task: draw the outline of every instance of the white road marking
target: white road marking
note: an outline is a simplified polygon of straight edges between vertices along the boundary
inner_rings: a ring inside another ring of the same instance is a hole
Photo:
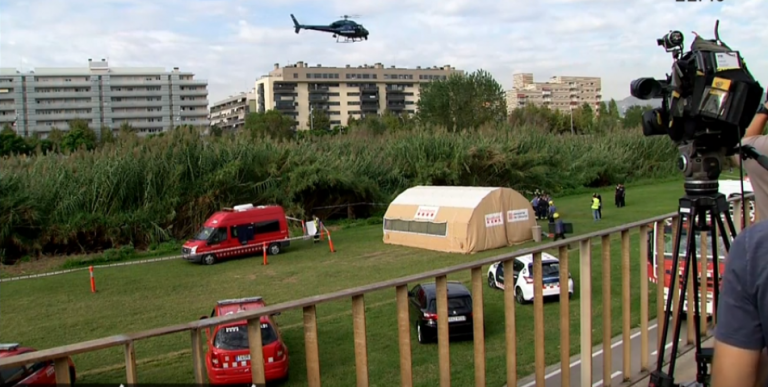
[[[672,342],[669,343],[665,346],[665,350],[670,348],[672,346]],[[658,352],[657,350],[651,353],[651,356],[656,356]]]
[[[561,369],[558,369],[544,376],[546,380],[552,377],[561,373]],[[619,346],[623,344],[623,340],[619,340],[611,345],[612,349]],[[577,365],[581,364],[581,359],[576,360],[569,365],[570,369]],[[604,350],[600,349],[600,350],[594,352],[592,355],[593,358],[598,356],[602,354]],[[643,332],[636,332],[630,336],[630,340],[640,336]],[[522,386],[523,387],[530,387],[535,385],[536,381],[534,380]],[[657,328],[659,326],[656,323],[648,327],[648,331],[652,330]]]
[[[611,379],[613,379],[622,374],[624,372],[620,371],[616,371],[618,372],[614,372],[611,376]],[[603,380],[601,380],[592,384],[592,387],[597,387],[602,385],[603,384]]]

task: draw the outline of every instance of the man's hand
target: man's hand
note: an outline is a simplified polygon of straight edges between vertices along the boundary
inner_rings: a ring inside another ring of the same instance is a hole
[[[719,387],[746,386],[758,386],[759,368],[761,357],[761,351],[757,350],[748,350],[729,345],[719,341],[715,341],[714,350],[715,348],[712,375],[712,387]]]
[[[768,115],[768,101],[766,101],[766,103],[759,108],[757,114],[764,114]]]
[[[753,119],[749,127],[745,130],[744,138],[747,138],[762,135],[767,122],[768,122],[768,101],[762,105]]]

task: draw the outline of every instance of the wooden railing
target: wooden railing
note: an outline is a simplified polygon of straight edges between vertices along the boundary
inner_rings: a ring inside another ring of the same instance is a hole
[[[678,213],[671,213],[610,229],[450,267],[336,292],[273,305],[232,315],[201,320],[129,334],[119,335],[58,347],[0,359],[0,369],[53,360],[57,384],[70,384],[68,357],[118,346],[124,346],[126,383],[134,385],[138,381],[134,343],[145,339],[182,332],[190,332],[195,382],[199,384],[206,382],[203,330],[216,325],[248,320],[248,337],[252,362],[252,382],[259,387],[265,385],[265,377],[259,317],[302,308],[306,359],[307,386],[315,387],[321,386],[320,359],[316,305],[344,299],[350,300],[352,305],[356,385],[361,387],[370,385],[366,328],[365,295],[374,291],[395,289],[401,387],[413,386],[408,291],[407,284],[435,278],[437,294],[439,383],[441,387],[451,386],[451,373],[447,304],[447,275],[470,270],[473,301],[475,387],[486,386],[483,292],[484,280],[483,267],[499,261],[503,262],[506,273],[513,273],[512,264],[515,257],[532,254],[534,258],[534,303],[535,382],[537,386],[545,386],[545,361],[543,289],[542,282],[542,251],[557,249],[560,262],[560,284],[567,284],[571,260],[567,245],[579,245],[579,258],[576,263],[580,269],[579,292],[583,295],[592,295],[592,240],[601,238],[602,294],[602,314],[603,386],[610,387],[612,378],[611,281],[611,237],[619,233],[621,246],[621,312],[623,347],[623,381],[638,380],[648,374],[651,365],[649,335],[649,283],[647,267],[649,232],[655,224],[657,253],[657,317],[664,314],[664,220],[671,219],[678,222]],[[631,370],[630,335],[631,326],[630,309],[631,248],[630,233],[639,231],[640,269],[636,279],[640,286],[640,333],[641,353],[640,370]],[[580,336],[581,386],[593,386],[592,297],[582,297],[580,301]],[[504,290],[504,305],[506,348],[506,386],[518,386],[514,287],[506,286]],[[570,307],[568,286],[560,286],[560,346],[561,386],[570,387]],[[732,200],[734,207],[734,222],[739,231],[742,217],[740,201]],[[688,319],[688,344],[693,342],[693,319]],[[687,293],[690,306],[692,302],[693,281],[689,281]],[[706,271],[702,271],[702,292],[706,295]],[[673,297],[676,306],[681,293],[675,290]],[[658,350],[665,345],[660,339],[654,345]],[[702,310],[706,310],[706,297],[702,297]],[[706,257],[706,246],[702,245],[701,256]],[[659,332],[665,322],[658,318]],[[702,327],[706,333],[707,325],[702,321]],[[702,235],[703,245],[708,239]],[[751,195],[744,200],[752,201]]]

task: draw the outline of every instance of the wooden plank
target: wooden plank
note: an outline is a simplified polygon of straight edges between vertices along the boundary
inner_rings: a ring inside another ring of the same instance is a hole
[[[130,342],[125,344],[125,359],[126,381],[128,385],[137,385],[137,379],[136,358],[135,353],[134,342]]]
[[[611,387],[612,361],[612,333],[611,304],[612,300],[611,293],[611,235],[605,235],[601,238],[602,272],[602,306],[603,356],[603,387]],[[621,281],[628,281],[630,278],[622,276]],[[625,341],[623,345],[628,347],[629,341]]]
[[[365,304],[364,295],[359,295],[352,298],[353,320],[353,329],[355,352],[356,375],[358,387],[367,387],[369,384],[368,365],[367,346],[366,327]]]
[[[560,268],[560,282],[561,286],[560,297],[560,359],[561,381],[561,387],[570,387],[570,315],[569,311],[570,295],[569,285],[562,286],[570,283],[569,272],[569,259],[567,246],[561,246],[558,253]]]
[[[640,229],[640,260],[639,264],[640,302],[640,327],[641,335],[640,340],[641,348],[640,371],[648,371],[650,358],[649,345],[649,304],[648,261],[649,227],[643,225]],[[629,342],[630,316],[629,308],[628,306],[624,316],[625,322],[625,343]],[[629,369],[630,354],[629,345],[624,351],[625,367]],[[629,266],[629,236],[627,238],[627,266]],[[625,369],[625,380],[629,380],[631,376],[631,372]],[[625,304],[629,305],[629,289],[627,289],[627,294],[624,299]],[[630,268],[626,268],[626,273],[629,277]]]
[[[71,380],[69,359],[67,357],[54,359],[54,368],[56,384],[58,386],[66,386],[71,385]]]
[[[252,378],[252,384],[258,387],[264,387],[266,384],[265,363],[263,353],[263,347],[261,329],[261,322],[260,318],[255,318],[247,321],[247,333],[250,355],[250,362]]]
[[[732,202],[734,210],[733,211],[733,220],[737,234],[742,231],[742,225],[743,213],[741,205],[741,200],[737,199]]]
[[[680,269],[684,260],[685,250],[685,246],[680,245],[678,252],[673,251],[672,252],[672,259],[674,259],[674,254],[679,253],[680,256],[678,268],[673,268],[672,277],[669,289],[669,293],[672,297],[672,304],[671,309],[674,313],[673,314],[671,329],[677,326],[677,321],[680,317],[680,312],[678,306],[681,293],[685,289],[681,289],[680,278]],[[674,241],[677,235],[677,224],[682,220],[678,217],[673,220],[673,244],[673,250],[674,248]]]
[[[200,329],[197,329],[190,331],[191,339],[191,346],[193,365],[193,371],[196,384],[201,385],[205,383],[205,368],[205,354],[203,346],[202,333]]]
[[[486,387],[486,352],[484,328],[484,306],[483,297],[484,277],[482,268],[474,268],[471,272],[473,307],[473,330],[474,354],[475,387]]]
[[[402,387],[413,387],[412,364],[411,342],[410,331],[410,323],[407,285],[400,285],[396,289],[397,310],[400,364],[401,384]]]
[[[447,283],[447,277],[441,276],[436,278],[437,319],[438,331],[439,373],[440,387],[450,387],[451,382],[450,359],[450,348],[449,337],[448,316]]]
[[[687,344],[693,344],[695,339],[695,330],[694,317],[693,319],[695,305],[694,300],[694,295],[695,287],[693,275],[694,266],[690,266],[687,275],[686,295],[687,299],[687,316],[686,320],[687,330]],[[697,265],[695,249],[691,258],[691,265]],[[694,240],[693,248],[696,249],[695,238]],[[685,261],[681,261],[681,265],[685,265]]]
[[[631,339],[630,335],[631,325],[631,312],[630,285],[631,281],[630,264],[630,235],[628,230],[621,233],[621,273],[622,295],[622,361],[623,379],[628,380],[631,376]],[[645,269],[645,265],[640,265],[641,272]],[[643,251],[641,245],[641,257]]]
[[[698,278],[700,287],[699,288],[700,315],[702,316],[700,320],[700,331],[702,335],[706,335],[708,330],[707,317],[707,303],[709,291],[708,290],[708,270],[709,262],[707,257],[708,253],[709,234],[705,231],[701,231],[701,237],[699,263],[700,269],[698,273]],[[716,233],[712,232],[712,238],[716,237]]]
[[[535,366],[535,377],[536,385],[541,386],[545,386],[545,370],[546,366],[545,359],[544,326],[543,297],[543,284],[542,261],[542,253],[533,253],[533,260],[534,294],[534,344]],[[507,273],[505,270],[505,278]]]
[[[516,336],[516,326],[514,286],[504,286],[504,293],[505,327],[506,357],[506,376],[507,386],[517,386],[517,370]],[[504,273],[514,273],[513,265],[514,259],[510,259],[503,262],[504,268]]]
[[[664,252],[666,247],[664,235],[664,222],[656,222],[655,234],[656,244],[656,275],[657,281],[656,285],[657,317],[657,351],[661,351],[665,347],[665,343],[662,343],[662,337],[661,333],[668,322],[665,318],[665,301],[664,297],[665,281],[665,271],[664,262],[665,256]]]
[[[580,244],[580,292],[579,296],[580,300],[580,340],[581,362],[581,386],[591,386],[593,374],[592,359],[592,299],[591,240],[582,240]]]
[[[317,329],[317,324],[316,307],[312,305],[303,308],[303,321],[305,344],[307,379],[307,385],[310,387],[321,387],[319,349]]]

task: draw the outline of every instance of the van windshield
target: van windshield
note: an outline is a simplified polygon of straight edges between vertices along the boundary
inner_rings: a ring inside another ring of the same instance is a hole
[[[232,326],[222,328],[216,333],[213,344],[216,348],[224,350],[239,350],[248,349],[249,346],[246,323],[241,325]],[[271,324],[261,322],[262,347],[277,341],[277,335]]]
[[[195,240],[199,240],[204,241],[208,240],[215,230],[214,228],[210,227],[203,227],[193,239]]]

